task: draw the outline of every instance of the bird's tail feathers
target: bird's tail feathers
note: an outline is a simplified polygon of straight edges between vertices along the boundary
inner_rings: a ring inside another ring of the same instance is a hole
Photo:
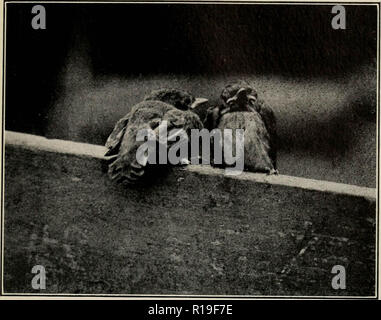
[[[141,164],[134,160],[128,164],[121,158],[119,158],[109,165],[108,174],[111,180],[128,184],[134,184],[144,176],[145,170],[146,165]]]

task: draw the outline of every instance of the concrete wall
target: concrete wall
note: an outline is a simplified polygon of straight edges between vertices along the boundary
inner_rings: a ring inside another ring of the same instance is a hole
[[[127,188],[110,181],[102,169],[103,147],[9,132],[5,133],[5,237],[4,284],[5,292],[35,292],[30,285],[32,267],[37,264],[44,265],[47,271],[47,288],[40,293],[94,293],[212,295],[320,295],[373,296],[375,281],[375,249],[376,189],[301,178],[245,173],[238,177],[223,176],[223,171],[205,166],[190,166],[184,169],[175,168],[146,187]],[[347,278],[347,290],[334,290],[331,286],[333,265],[346,266]]]

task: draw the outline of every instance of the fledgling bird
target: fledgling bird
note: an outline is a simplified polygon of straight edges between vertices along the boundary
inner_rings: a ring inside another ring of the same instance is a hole
[[[117,122],[114,129],[108,138],[106,144],[108,150],[105,156],[109,158],[112,162],[109,164],[108,173],[112,180],[129,183],[134,183],[144,176],[148,165],[147,161],[148,157],[147,155],[145,161],[137,161],[136,157],[138,148],[145,142],[139,142],[136,138],[140,129],[152,129],[158,141],[158,135],[159,127],[166,119],[168,133],[173,129],[183,129],[188,135],[191,129],[201,129],[203,126],[197,114],[191,110],[208,99],[200,98],[195,99],[192,95],[185,91],[174,89],[159,89],[152,92],[144,98],[144,100],[133,107],[129,113]]]
[[[277,147],[276,118],[271,108],[262,100],[258,99],[258,93],[246,81],[240,80],[226,86],[222,91],[221,98],[223,102],[221,106],[210,108],[207,115],[204,125],[210,130],[216,128],[223,129],[233,129],[233,155],[235,152],[234,144],[235,140],[235,129],[245,129],[244,140],[244,166],[245,170],[256,172],[265,172],[269,174],[277,173]]]

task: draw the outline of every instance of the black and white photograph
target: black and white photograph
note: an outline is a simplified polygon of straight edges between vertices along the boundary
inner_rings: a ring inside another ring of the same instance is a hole
[[[379,86],[380,2],[169,1],[135,2],[91,1],[3,1],[2,125],[1,296],[8,298],[49,297],[128,298],[283,299],[378,298]],[[153,305],[146,314],[169,315],[172,310]],[[217,309],[200,307],[196,312],[230,314],[230,308]],[[195,310],[173,310],[175,317]]]

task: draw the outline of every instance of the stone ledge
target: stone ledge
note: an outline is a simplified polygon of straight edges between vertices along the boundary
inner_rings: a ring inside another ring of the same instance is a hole
[[[327,181],[311,179],[282,175],[276,175],[269,176],[264,174],[245,172],[238,176],[229,176],[234,179],[242,179],[247,181],[299,188],[317,191],[334,193],[353,196],[363,197],[376,202],[376,189]],[[48,139],[44,137],[9,131],[5,131],[5,142],[7,145],[18,146],[26,149],[60,153],[65,154],[100,159],[104,159],[104,155],[107,149],[103,146],[77,142],[54,139]],[[225,170],[213,168],[209,166],[195,165],[190,165],[183,170],[206,175],[223,175]]]

